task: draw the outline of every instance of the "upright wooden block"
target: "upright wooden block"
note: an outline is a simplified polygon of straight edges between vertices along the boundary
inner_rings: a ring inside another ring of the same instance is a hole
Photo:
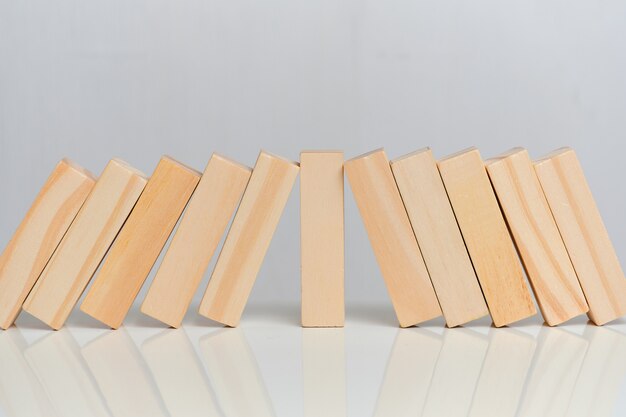
[[[301,318],[303,327],[343,327],[345,315],[344,308],[344,196],[343,173],[343,152],[323,152],[309,151],[302,152],[300,157],[301,211],[301,279],[302,291]]]
[[[540,309],[547,324],[551,326],[557,325],[588,311],[588,307],[574,270],[535,172],[531,161],[526,150],[521,148],[514,148],[502,156],[486,161],[487,170],[528,276]]]
[[[438,166],[445,188],[472,262],[495,326],[500,327],[533,315],[536,311],[511,237],[500,209],[479,152],[476,148],[471,148],[440,160]]]
[[[562,148],[535,162],[535,170],[576,273],[589,307],[588,315],[595,324],[602,325],[626,314],[626,280],[618,258],[613,247],[579,162],[574,151],[568,148]]]
[[[391,299],[401,327],[408,327],[432,319],[442,314],[418,245],[397,187],[385,151],[379,149],[347,161],[344,165],[348,179]]]
[[[432,282],[448,326],[454,327],[484,316],[488,314],[488,310],[460,231],[453,212],[434,158],[429,148],[402,157],[391,162],[392,170]]]
[[[168,157],[163,157],[155,169],[135,207],[121,230],[81,306],[81,310],[114,329],[120,326],[178,220],[197,184],[201,175],[198,172],[179,163]]]
[[[262,151],[257,160],[252,175],[232,224],[203,298],[199,310],[199,314],[232,327],[237,326],[252,288],[293,185],[299,171],[299,165]]]
[[[64,324],[135,204],[147,181],[144,175],[122,161],[114,159],[109,162],[43,272],[24,303],[23,309],[53,328],[58,330]]]
[[[28,294],[34,285],[95,183],[95,177],[90,173],[69,160],[64,159],[59,162],[41,190],[9,243],[0,257],[0,328],[6,329],[13,324]]]
[[[142,312],[175,328],[180,327],[181,323],[232,215],[245,189],[251,174],[251,169],[221,156],[214,154],[211,158],[183,216],[176,232],[141,307]]]

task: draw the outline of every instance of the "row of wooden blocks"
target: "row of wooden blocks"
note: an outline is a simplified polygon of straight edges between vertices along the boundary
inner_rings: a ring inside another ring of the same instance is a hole
[[[98,178],[70,161],[62,160],[53,171],[0,258],[0,327],[7,329],[23,309],[56,330],[62,327],[93,277],[94,281],[79,308],[114,329],[120,327],[180,217],[180,222],[142,304],[140,311],[170,326],[179,327],[234,212],[234,217],[198,310],[201,315],[229,326],[237,326],[298,172],[301,176],[301,247],[302,325],[308,327],[335,327],[344,325],[344,170],[349,181],[401,327],[413,326],[443,314],[448,327],[458,326],[490,314],[497,328],[524,319],[537,313],[523,272],[524,268],[546,324],[557,325],[585,313],[599,326],[626,314],[626,280],[574,151],[564,147],[533,163],[525,149],[517,148],[484,163],[477,149],[470,148],[436,162],[430,149],[420,150],[390,162],[380,149],[344,162],[343,152],[303,151],[299,164],[261,151],[253,170],[214,153],[202,174],[170,158],[162,157],[150,179],[120,160],[111,160]]]

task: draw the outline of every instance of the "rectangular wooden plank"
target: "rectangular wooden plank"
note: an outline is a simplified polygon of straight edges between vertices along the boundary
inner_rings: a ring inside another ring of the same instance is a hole
[[[495,326],[500,327],[534,315],[536,311],[520,262],[478,149],[470,148],[440,160],[438,167],[449,199],[488,307]]]
[[[24,303],[23,309],[54,329],[60,329],[67,319],[138,199],[147,181],[145,176],[121,160],[114,159],[108,163],[85,202]]]
[[[180,326],[196,291],[232,216],[250,179],[251,169],[219,155],[213,154],[209,161],[176,231],[171,243],[153,280],[141,307],[142,312],[175,328]]]
[[[391,167],[409,218],[448,327],[461,325],[489,314],[484,298],[451,206],[434,158],[430,149],[426,148],[412,153],[392,161]]]
[[[557,325],[588,311],[588,307],[576,275],[541,187],[527,151],[522,148],[515,148],[501,156],[485,162],[489,176],[511,232],[540,309],[547,324],[551,326]]]
[[[575,152],[569,148],[562,148],[535,162],[535,170],[576,273],[589,307],[588,317],[597,325],[602,325],[626,314],[626,280],[620,263]]]
[[[308,151],[301,153],[300,160],[301,242],[301,282],[302,288],[301,319],[303,327],[343,327],[345,318],[344,303],[344,195],[343,172],[343,152]]]
[[[441,310],[426,267],[390,167],[388,159],[383,149],[379,149],[344,162],[344,168],[376,258],[401,327],[409,327],[442,315]]]
[[[20,311],[23,303],[93,187],[96,180],[92,174],[68,159],[64,159],[58,163],[46,182],[0,257],[0,328],[5,329],[12,325]]]
[[[200,178],[200,173],[166,156],[159,162],[137,203],[112,246],[108,255],[81,305],[82,311],[114,329],[118,328],[122,323],[186,205]]]
[[[238,324],[272,238],[294,183],[299,171],[298,164],[262,151],[258,158],[240,205],[236,213],[199,308],[199,314],[234,328]]]

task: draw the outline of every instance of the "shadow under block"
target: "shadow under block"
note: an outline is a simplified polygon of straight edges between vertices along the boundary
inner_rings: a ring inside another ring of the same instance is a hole
[[[23,309],[54,329],[62,327],[128,216],[144,188],[147,180],[143,174],[119,160],[112,160],[107,165],[85,202],[24,303]]]
[[[95,183],[95,179],[92,174],[65,158],[58,163],[46,182],[0,257],[0,328],[6,329],[13,324],[28,294],[34,285]]]
[[[82,311],[114,329],[120,326],[184,209],[200,178],[200,173],[167,157],[162,157],[133,210],[122,228],[100,270],[81,305]]]
[[[478,150],[471,148],[438,161],[439,171],[473,265],[495,326],[500,327],[534,315],[536,311],[519,259]]]
[[[442,315],[441,310],[414,234],[384,150],[380,149],[355,158],[345,162],[344,167],[347,176],[361,216],[401,327],[409,327]]]
[[[142,312],[175,328],[180,326],[211,259],[245,189],[251,174],[251,169],[221,156],[214,154],[209,161],[155,276],[141,307]]]
[[[246,303],[292,188],[299,171],[299,165],[262,151],[258,158],[240,205],[236,213],[199,308],[199,314],[226,325],[233,327],[238,325]]]
[[[626,314],[626,280],[621,266],[603,222],[582,169],[574,151],[568,148],[563,148],[534,163],[535,170],[576,273],[589,307],[589,317],[596,325],[602,325]]]
[[[547,324],[551,326],[557,325],[588,311],[588,307],[574,270],[537,177],[531,161],[526,150],[521,148],[515,148],[499,157],[486,161],[487,170],[528,276],[541,312]]]
[[[402,157],[391,162],[391,167],[409,218],[448,327],[458,326],[489,314],[483,295],[445,190],[436,162],[429,148]]]
[[[344,297],[344,203],[343,152],[301,152],[300,160],[301,240],[301,274],[302,296],[301,315],[302,327],[343,327],[345,318]]]

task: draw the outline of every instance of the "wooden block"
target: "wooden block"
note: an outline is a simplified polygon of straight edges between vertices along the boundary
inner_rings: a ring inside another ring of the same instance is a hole
[[[500,327],[533,315],[536,311],[511,237],[500,209],[479,152],[476,148],[471,148],[440,160],[438,166],[446,191],[464,240],[495,326]]]
[[[23,303],[65,233],[84,202],[95,183],[95,177],[89,172],[67,159],[63,159],[56,166],[0,257],[0,328],[5,329],[12,325],[20,311]]]
[[[540,309],[547,324],[552,326],[557,325],[588,311],[587,305],[574,270],[526,150],[521,148],[515,148],[499,157],[486,161],[487,170],[528,276]]]
[[[114,329],[120,326],[155,262],[199,181],[200,176],[198,172],[179,163],[168,157],[162,157],[135,207],[121,230],[81,306],[81,310]]]
[[[588,317],[597,325],[602,325],[626,314],[626,280],[621,266],[574,150],[564,147],[535,162],[535,170],[576,273],[589,307]]]
[[[54,329],[61,328],[73,309],[139,197],[147,181],[144,175],[122,161],[113,159],[106,167],[35,285],[24,303],[23,309]]]
[[[345,315],[344,306],[344,196],[343,173],[343,152],[323,152],[309,151],[302,152],[300,157],[301,241],[301,277],[302,293],[301,318],[303,327],[343,327]]]
[[[380,149],[347,161],[344,165],[349,182],[380,268],[401,327],[408,327],[432,319],[442,314],[418,245],[397,187],[385,151]]]
[[[214,154],[209,161],[202,177],[190,201],[141,307],[142,312],[175,328],[179,327],[225,230],[239,202],[251,175],[251,169],[221,156]]]
[[[449,201],[434,158],[430,150],[426,148],[392,161],[391,166],[398,187],[442,310],[447,326],[454,327],[487,315],[488,311],[483,295]]]
[[[251,177],[222,249],[199,308],[199,313],[213,320],[233,327],[237,326],[252,288],[293,185],[299,171],[299,165],[262,151],[257,160]]]

